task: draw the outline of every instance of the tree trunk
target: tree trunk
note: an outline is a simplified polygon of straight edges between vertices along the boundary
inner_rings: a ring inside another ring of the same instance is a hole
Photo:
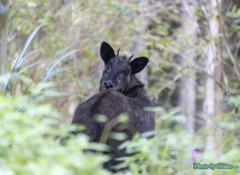
[[[141,37],[143,36],[148,26],[148,19],[145,14],[146,13],[142,12],[140,13],[141,19],[142,32],[140,34],[136,32],[136,35],[140,35],[138,38],[137,36],[138,40],[133,44],[132,50],[134,50],[136,52],[140,52],[146,50],[144,39]],[[146,86],[148,85],[147,76],[147,68],[148,70],[147,66],[145,69],[136,75],[138,79],[146,85]],[[149,2],[148,0],[140,0],[139,3],[139,8],[142,9],[147,6],[148,6]],[[140,11],[142,11],[141,9]]]
[[[220,37],[218,42],[217,43],[217,56],[215,62],[215,75],[214,77],[216,82],[217,82],[221,82],[222,78],[223,70],[223,54],[222,50],[223,48],[223,44],[222,37]],[[223,92],[220,86],[216,83],[215,86],[215,107],[215,116],[216,116],[218,120],[216,121],[220,121],[221,119],[222,112],[223,96]],[[218,34],[219,32],[223,34],[223,23],[222,10],[222,6],[221,2],[218,2],[221,0],[216,0],[217,5],[218,21],[219,26],[218,30]]]
[[[183,75],[181,82],[180,101],[180,105],[182,109],[183,114],[187,117],[187,121],[184,127],[189,133],[193,135],[195,130],[195,116],[196,108],[195,103],[196,97],[195,93],[196,93],[195,87],[196,89],[196,82],[195,71],[192,69],[188,71],[187,70],[187,75]],[[197,63],[195,63],[195,59],[196,55],[193,53],[186,53],[186,52],[190,47],[194,45],[196,40],[197,34],[197,26],[195,25],[196,21],[194,15],[196,4],[194,0],[191,4],[186,2],[183,2],[183,8],[184,10],[181,17],[182,23],[182,27],[184,38],[188,38],[186,39],[181,43],[187,43],[183,45],[182,52],[182,64],[183,68],[190,65],[192,67]]]
[[[194,14],[197,4],[194,0],[193,0],[188,3],[189,2],[182,2],[183,10],[181,17],[182,25],[182,37],[184,37],[182,42],[183,44],[182,48],[181,53],[182,62],[181,62],[183,69],[190,66],[190,67],[194,67],[196,63],[196,56],[193,52],[191,53],[187,52],[191,47],[195,45],[196,40],[197,36],[197,23]],[[180,104],[182,111],[183,115],[186,116],[187,120],[184,126],[185,130],[187,130],[189,134],[190,134],[192,138],[195,132],[195,124],[196,102],[196,73],[194,69],[189,69],[191,70],[186,71],[186,73],[181,79],[180,100]],[[184,160],[184,164],[187,166],[191,166],[193,163],[193,156],[192,158],[190,154],[190,159],[188,159]],[[189,144],[185,151],[191,154],[193,149],[191,144]]]
[[[217,36],[219,33],[219,22],[217,21],[217,17],[219,16],[218,12],[217,3],[221,4],[220,0],[209,0],[207,5],[208,9],[205,14],[208,19],[208,29],[206,32],[208,35],[209,39],[208,44],[206,48],[206,60],[205,64],[207,75],[205,87],[206,87],[206,96],[204,101],[203,112],[205,114],[206,126],[206,130],[208,135],[206,139],[206,151],[212,152],[213,154],[216,149],[215,141],[214,136],[214,121],[216,121],[216,114],[219,114],[221,103],[221,99],[218,99],[220,94],[222,93],[219,88],[215,82],[216,81],[220,81],[222,72],[221,65],[221,61],[218,56],[219,51],[216,45],[216,40]],[[216,107],[218,108],[216,111]]]
[[[6,73],[5,72],[6,63],[7,43],[7,27],[8,19],[9,5],[9,0],[0,0],[0,74]]]

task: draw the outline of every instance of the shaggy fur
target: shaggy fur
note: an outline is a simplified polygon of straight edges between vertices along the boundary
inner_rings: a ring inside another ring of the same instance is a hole
[[[130,62],[126,57],[122,57],[115,55],[111,46],[107,43],[103,42],[100,50],[102,59],[105,63],[105,67],[100,84],[100,92],[83,103],[78,106],[75,112],[72,124],[82,124],[86,126],[85,133],[89,135],[92,142],[99,142],[102,137],[104,128],[111,126],[111,132],[124,132],[127,136],[126,140],[131,139],[135,131],[141,133],[154,130],[155,125],[154,114],[155,113],[143,110],[146,107],[152,107],[151,102],[146,93],[143,83],[136,78],[134,74],[140,72],[147,64],[149,60],[145,57],[139,57]],[[115,171],[112,166],[119,163],[113,159],[127,155],[125,151],[117,148],[124,140],[120,141],[109,137],[106,140],[111,149],[108,153],[113,157],[110,161],[105,163],[104,167],[112,171]],[[127,114],[129,118],[127,124],[123,127],[119,126],[118,116],[123,113]],[[108,122],[102,123],[95,119],[96,114],[102,114],[108,116]],[[110,125],[108,124],[113,121],[117,124]]]

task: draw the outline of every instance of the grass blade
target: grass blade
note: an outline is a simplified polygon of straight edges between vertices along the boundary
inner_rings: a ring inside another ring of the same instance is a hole
[[[70,71],[67,71],[66,69],[65,74],[71,77],[74,81],[78,89],[79,94],[82,94],[82,89],[80,85],[76,76]]]
[[[47,75],[46,80],[47,80],[61,73],[67,71],[71,71],[67,68],[62,68],[64,69],[58,69],[60,70],[53,71]],[[44,82],[46,81],[41,81]]]
[[[70,45],[62,50],[57,52],[56,55],[59,55],[65,52],[70,48],[74,46],[80,42],[80,40],[79,40],[75,42]]]
[[[34,59],[35,58],[37,58],[31,55],[35,55],[33,54],[38,53],[41,51],[39,50],[34,50],[32,51],[31,51],[24,56],[23,59],[22,65],[25,64],[30,61]],[[30,57],[31,56],[33,57]]]
[[[49,61],[49,59],[47,60],[40,60],[29,65],[19,71],[18,74],[20,74],[26,70],[30,68],[39,64],[40,63],[44,62]]]
[[[79,49],[75,49],[77,50],[73,50],[64,55],[53,64],[52,64],[45,75],[44,79],[41,81],[43,82],[47,81],[50,77],[51,76],[52,78],[52,73],[54,68],[64,59],[73,54],[79,51]]]
[[[16,71],[20,66],[23,61],[23,56],[26,50],[34,37],[38,31],[43,25],[44,24],[40,25],[36,28],[35,29],[30,35],[25,43],[23,48],[21,52],[14,62],[13,66],[11,68],[11,72]]]

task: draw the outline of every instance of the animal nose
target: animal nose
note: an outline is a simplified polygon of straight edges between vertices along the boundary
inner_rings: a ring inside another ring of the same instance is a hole
[[[111,80],[109,80],[105,82],[104,85],[106,89],[112,88],[113,86],[113,85]]]

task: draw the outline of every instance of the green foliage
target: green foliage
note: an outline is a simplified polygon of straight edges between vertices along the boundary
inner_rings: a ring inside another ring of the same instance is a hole
[[[105,154],[97,153],[107,149],[102,145],[89,142],[88,137],[84,135],[70,136],[68,134],[73,128],[66,124],[59,124],[59,120],[60,116],[50,104],[39,104],[24,96],[13,97],[9,96],[1,96],[0,99],[1,104],[0,109],[1,130],[0,135],[0,174],[75,174],[108,174],[112,174],[101,168],[102,163],[108,159]],[[184,123],[184,117],[180,115],[178,109],[167,112],[162,108],[147,109],[153,110],[162,118],[157,118],[156,122],[159,128],[155,133],[155,137],[150,140],[146,138],[154,133],[147,133],[141,136],[135,135],[132,140],[124,143],[119,147],[126,148],[128,153],[136,153],[131,156],[119,159],[124,161],[118,168],[129,166],[129,170],[123,174],[143,175],[152,174],[150,175],[165,174],[193,174],[192,165],[183,162],[191,159],[193,155],[194,150],[202,150],[201,153],[194,158],[196,162],[205,163],[210,162],[215,163],[220,161],[233,163],[234,167],[232,170],[222,170],[217,174],[222,174],[226,173],[235,174],[240,172],[239,165],[236,163],[240,161],[235,155],[239,155],[239,142],[235,138],[230,136],[230,134],[240,129],[240,125],[229,118],[220,123],[220,127],[226,131],[225,134],[220,134],[219,139],[225,144],[219,149],[220,159],[209,153],[203,151],[203,147],[201,132],[196,133],[194,137],[177,127],[172,128],[172,123],[177,122]],[[205,174],[206,170],[194,170],[199,174]],[[97,152],[86,152],[87,149],[97,150]],[[113,135],[119,139],[125,138],[120,135]],[[235,142],[235,146],[230,144],[231,142]],[[122,174],[122,171],[117,174]],[[68,138],[63,140],[61,138]]]
[[[179,115],[179,109],[175,109],[171,111],[166,111],[162,108],[147,109],[152,110],[156,112],[156,114],[162,116],[156,120],[158,128],[155,133],[155,137],[150,140],[146,138],[153,133],[146,133],[141,136],[135,135],[133,139],[122,144],[120,147],[126,149],[128,153],[136,153],[131,156],[119,159],[126,161],[117,167],[120,168],[130,166],[130,171],[126,174],[141,175],[174,174],[205,174],[208,172],[213,172],[213,174],[232,174],[232,175],[240,173],[240,167],[239,163],[240,159],[237,155],[240,155],[239,147],[240,143],[239,138],[235,136],[240,130],[239,122],[236,122],[231,116],[224,116],[222,122],[216,124],[216,130],[213,135],[219,142],[220,147],[209,152],[210,151],[205,151],[205,146],[203,132],[200,130],[193,135],[190,134],[178,126],[173,126],[173,123],[185,124],[185,116]],[[233,165],[233,169],[224,170],[224,169],[219,170],[215,169],[214,171],[210,169],[205,170],[201,169],[193,169],[192,161],[204,164],[208,164],[212,163],[216,164],[221,162],[230,163]],[[207,134],[211,136],[211,133]]]
[[[235,20],[233,21],[236,25],[240,25],[240,18],[239,20],[240,14],[240,9],[237,9],[236,5],[235,4],[232,8],[232,10],[228,12],[226,16],[229,18]],[[236,28],[237,29],[239,30],[239,26],[237,27],[232,28],[234,29],[234,32]]]
[[[130,153],[136,153],[131,156],[120,159],[125,161],[118,168],[129,166],[130,170],[118,174],[146,175],[171,174],[206,174],[208,170],[194,170],[191,162],[208,163],[214,163],[225,162],[233,164],[233,170],[215,170],[212,174],[240,174],[239,148],[240,142],[239,108],[240,103],[238,78],[235,74],[234,66],[239,67],[239,47],[235,40],[239,37],[240,11],[235,5],[225,16],[224,36],[227,41],[223,50],[225,70],[225,85],[230,87],[227,92],[225,107],[231,106],[231,110],[223,115],[220,121],[211,120],[214,124],[214,131],[199,126],[193,136],[182,129],[187,119],[180,115],[180,110],[171,108],[170,99],[177,87],[177,82],[182,71],[189,68],[198,70],[194,62],[189,61],[186,55],[195,54],[197,58],[196,63],[200,65],[205,58],[205,48],[211,40],[218,40],[219,38],[207,38],[201,29],[198,34],[198,38],[195,45],[188,46],[190,38],[178,23],[181,15],[174,4],[166,6],[160,1],[154,1],[148,6],[141,6],[137,0],[126,1],[110,0],[71,1],[63,3],[65,1],[52,1],[22,0],[11,4],[9,23],[8,52],[7,74],[0,77],[0,85],[5,83],[5,94],[0,96],[0,174],[18,175],[39,174],[112,174],[102,168],[102,163],[109,158],[101,152],[107,149],[106,145],[90,143],[87,136],[81,135],[74,137],[67,135],[74,128],[62,122],[70,119],[77,104],[77,97],[81,101],[92,95],[97,91],[100,76],[103,66],[98,55],[100,43],[105,40],[111,43],[116,49],[121,47],[122,54],[130,55],[130,49],[138,42],[144,49],[137,50],[133,49],[136,55],[143,55],[150,58],[150,65],[148,71],[148,91],[152,97],[162,102],[163,107],[159,107],[148,109],[156,112],[156,128],[155,137],[149,140],[145,138],[153,133],[147,133],[143,136],[135,135],[133,139],[122,144],[120,148],[125,148]],[[218,147],[211,152],[205,151],[205,141],[208,136],[212,136],[216,139]],[[207,23],[204,19],[203,11],[199,8],[194,16],[204,28]],[[121,140],[126,136],[112,132],[109,137]],[[202,94],[206,91],[200,84],[197,90]],[[98,116],[98,121],[103,122],[108,119],[104,116]],[[178,64],[182,55],[187,61],[183,64]],[[119,118],[122,123],[127,121],[127,117],[123,115]],[[96,152],[87,152],[88,148]],[[185,55],[181,54],[185,45],[184,51]],[[66,138],[61,142],[61,138]]]
[[[106,156],[96,153],[87,153],[83,150],[96,147],[100,150],[104,150],[100,144],[96,146],[88,141],[88,137],[84,135],[80,135],[77,137],[70,137],[62,142],[61,139],[67,136],[70,131],[71,127],[65,124],[59,124],[59,119],[60,115],[55,111],[51,105],[47,104],[42,105],[38,104],[24,96],[15,97],[7,96],[0,96],[0,121],[1,119],[0,125],[1,129],[0,136],[1,137],[0,144],[0,174],[8,175],[24,175],[29,174],[33,175],[52,174],[70,175],[71,174],[84,174],[88,175],[93,174],[109,174],[107,171],[101,168],[101,163],[107,159]]]

